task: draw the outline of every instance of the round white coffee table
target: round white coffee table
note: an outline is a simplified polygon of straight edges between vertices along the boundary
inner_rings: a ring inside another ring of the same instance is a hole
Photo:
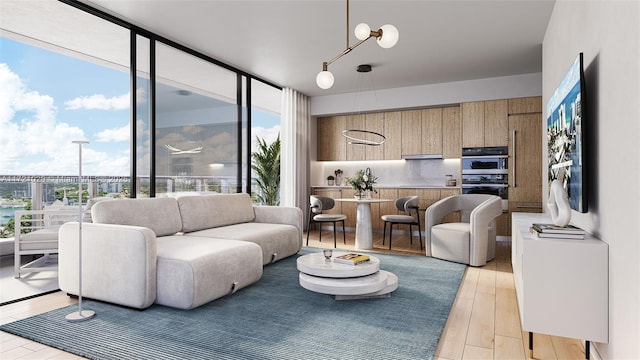
[[[322,253],[315,253],[298,257],[297,262],[297,268],[300,272],[299,277],[299,282],[302,287],[311,291],[326,294],[335,295],[336,300],[357,299],[379,297],[388,297],[398,286],[398,279],[395,274],[379,269],[380,262],[378,258],[370,255],[370,261],[366,263],[357,265],[342,264],[331,261],[326,261]],[[343,254],[335,251],[333,257]]]

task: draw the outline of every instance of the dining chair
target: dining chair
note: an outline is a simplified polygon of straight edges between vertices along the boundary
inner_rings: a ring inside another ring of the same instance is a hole
[[[334,241],[334,248],[337,247],[336,222],[342,222],[343,241],[346,245],[345,224],[346,216],[342,214],[322,213],[335,207],[335,202],[333,198],[311,195],[310,198],[310,207],[307,231],[307,240],[306,244],[308,247],[311,222],[323,224],[329,222],[333,223]],[[322,225],[320,225],[319,234],[319,240],[321,243]]]
[[[394,224],[401,225],[409,225],[410,241],[412,245],[413,237],[412,225],[416,225],[418,226],[420,246],[421,251],[423,247],[422,242],[422,236],[420,224],[419,207],[419,200],[418,196],[408,196],[399,198],[395,201],[395,205],[398,210],[407,214],[390,214],[381,216],[381,218],[384,222],[383,233],[383,246],[385,242],[387,222],[389,225],[389,249],[391,249],[392,239],[392,230]]]

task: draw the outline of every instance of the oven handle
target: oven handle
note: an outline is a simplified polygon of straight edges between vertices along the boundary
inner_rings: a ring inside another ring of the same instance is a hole
[[[462,184],[461,188],[508,188],[509,184],[495,184],[481,183],[477,183],[475,184]]]
[[[513,146],[513,177],[512,175],[513,181],[513,187],[516,188],[517,186],[517,158],[517,148],[516,137],[517,133],[516,130],[513,130],[513,142],[512,140]]]

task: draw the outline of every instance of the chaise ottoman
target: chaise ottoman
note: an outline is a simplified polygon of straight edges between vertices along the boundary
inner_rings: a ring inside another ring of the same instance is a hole
[[[183,309],[192,309],[218,298],[230,294],[255,282],[261,278],[263,269],[262,262],[262,251],[260,246],[254,243],[242,241],[176,235],[157,238],[157,292],[156,303],[162,305]]]

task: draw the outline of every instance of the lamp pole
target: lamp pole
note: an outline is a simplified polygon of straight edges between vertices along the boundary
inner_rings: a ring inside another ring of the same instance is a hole
[[[87,320],[95,316],[95,312],[92,310],[82,310],[82,223],[82,186],[82,145],[90,143],[87,141],[71,141],[75,144],[78,144],[79,154],[78,195],[78,227],[79,231],[78,244],[79,251],[78,258],[79,267],[78,271],[79,277],[78,300],[78,311],[66,315],[65,319],[70,322],[78,322]]]

